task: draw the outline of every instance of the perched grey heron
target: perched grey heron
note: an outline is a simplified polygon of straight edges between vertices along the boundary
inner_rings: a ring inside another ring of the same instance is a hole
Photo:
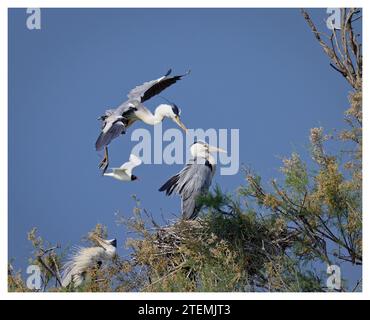
[[[121,181],[133,181],[138,179],[138,177],[132,174],[132,170],[136,167],[142,164],[142,160],[133,154],[131,154],[128,162],[126,162],[118,168],[112,168],[112,172],[106,173],[104,173],[104,176],[109,176]]]
[[[108,240],[103,239],[95,235],[90,237],[95,240],[99,246],[86,248],[84,247],[76,247],[75,251],[68,262],[63,266],[62,285],[64,287],[68,287],[71,283],[75,289],[80,286],[84,283],[88,269],[95,266],[99,266],[105,261],[111,259],[115,256],[117,243],[116,239]]]
[[[197,202],[199,196],[205,194],[208,190],[212,182],[216,167],[216,162],[211,153],[214,152],[221,152],[226,153],[225,150],[212,146],[202,141],[198,141],[191,146],[190,151],[193,158],[191,162],[184,167],[180,172],[169,179],[159,190],[160,192],[165,191],[168,196],[174,192],[181,196],[182,202],[181,206],[183,219],[188,220],[194,219],[197,217],[200,207]]]
[[[143,105],[143,103],[164,90],[168,87],[180,80],[190,72],[188,71],[185,75],[170,76],[171,68],[166,74],[158,79],[147,82],[131,90],[128,95],[128,100],[121,104],[118,108],[106,110],[105,114],[98,119],[102,121],[102,127],[101,132],[96,142],[95,146],[97,151],[105,148],[105,155],[99,166],[104,174],[109,164],[107,147],[111,141],[120,135],[125,133],[128,127],[130,127],[135,121],[140,120],[150,125],[155,125],[163,121],[164,118],[170,118],[184,130],[186,131],[186,127],[180,120],[180,109],[174,104],[160,104],[155,110],[154,114]]]

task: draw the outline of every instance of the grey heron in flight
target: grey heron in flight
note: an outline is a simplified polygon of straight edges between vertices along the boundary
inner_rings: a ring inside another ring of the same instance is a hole
[[[128,127],[130,127],[135,121],[140,120],[150,125],[155,125],[163,121],[164,118],[169,118],[179,125],[183,130],[187,130],[185,126],[180,120],[180,109],[174,104],[160,104],[155,110],[154,114],[142,104],[168,87],[180,80],[189,73],[189,71],[183,75],[170,76],[171,68],[165,75],[155,80],[150,81],[136,87],[129,92],[128,99],[115,109],[106,110],[104,115],[99,118],[102,122],[102,127],[101,132],[96,142],[95,146],[97,151],[105,148],[105,155],[98,168],[102,169],[103,175],[109,165],[108,152],[108,146],[111,141],[120,135],[125,133]]]
[[[136,167],[142,164],[142,160],[133,154],[131,154],[128,162],[126,162],[118,168],[112,168],[112,172],[104,173],[104,176],[109,176],[121,181],[133,181],[138,179],[138,177],[133,174],[132,175],[132,170]]]
[[[216,168],[216,162],[211,153],[216,152],[221,152],[226,153],[225,150],[212,146],[202,141],[198,141],[191,146],[190,151],[193,158],[191,162],[184,167],[180,172],[169,179],[159,190],[161,192],[165,191],[167,196],[171,195],[174,192],[181,196],[182,218],[186,220],[192,220],[196,218],[199,212],[200,208],[198,204],[198,199],[200,195],[204,195],[208,190],[211,184]]]
[[[74,252],[69,261],[65,264],[63,268],[62,281],[62,287],[68,287],[71,283],[75,289],[80,286],[84,283],[88,269],[101,264],[105,261],[111,259],[115,256],[117,243],[116,239],[108,240],[103,239],[95,235],[90,237],[97,242],[98,246],[96,247],[91,247],[87,248],[83,247],[76,247]]]

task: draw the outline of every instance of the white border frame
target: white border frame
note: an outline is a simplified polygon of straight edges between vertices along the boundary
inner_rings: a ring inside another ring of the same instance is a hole
[[[2,176],[0,187],[1,193],[0,208],[1,212],[0,231],[0,299],[36,300],[45,299],[49,300],[66,299],[83,300],[81,299],[102,300],[183,300],[191,299],[198,300],[208,299],[221,300],[276,300],[288,300],[292,299],[309,300],[314,299],[323,300],[370,299],[369,274],[368,258],[369,254],[368,246],[370,242],[368,230],[369,224],[369,217],[366,213],[369,206],[368,182],[370,177],[366,165],[363,169],[363,212],[364,244],[363,293],[7,293],[7,279],[8,247],[8,179],[4,179],[8,174],[8,157],[3,155],[0,159],[0,165]],[[0,80],[1,113],[0,118],[0,135],[2,150],[7,150],[8,138],[8,8],[27,8],[31,7],[68,8],[152,8],[156,7],[161,8],[169,7],[174,8],[222,8],[298,8],[305,7],[309,8],[320,7],[363,7],[363,56],[367,57],[367,24],[367,11],[368,1],[361,0],[351,1],[336,1],[332,0],[324,1],[313,0],[307,1],[297,0],[293,1],[283,0],[277,2],[272,0],[248,1],[250,2],[233,0],[223,1],[185,0],[172,1],[158,0],[154,1],[142,0],[107,0],[103,1],[93,0],[55,0],[51,1],[41,0],[2,0],[0,4],[0,39],[1,43],[0,60],[2,73]],[[367,93],[366,90],[363,94],[364,108],[364,127],[368,128],[367,110]],[[363,87],[368,88],[367,84],[368,68],[367,59],[364,58],[364,79]],[[364,142],[363,164],[369,164],[369,155]],[[364,129],[364,141],[368,141],[367,129]],[[318,50],[322,49],[318,46]]]

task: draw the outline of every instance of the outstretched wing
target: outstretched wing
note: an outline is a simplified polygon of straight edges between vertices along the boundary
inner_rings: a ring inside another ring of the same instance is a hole
[[[96,150],[98,151],[102,149],[103,147],[108,145],[112,140],[120,135],[125,130],[125,126],[122,122],[118,121],[119,122],[116,122],[111,126],[107,132],[101,132],[95,144]]]
[[[190,72],[189,71],[183,75],[173,76],[169,76],[172,70],[170,69],[166,74],[158,79],[150,81],[136,87],[129,92],[128,97],[131,100],[137,100],[143,103],[164,90],[168,87],[180,80]]]
[[[182,199],[182,215],[184,219],[195,219],[200,209],[197,205],[197,200],[200,195],[205,193],[209,188],[211,184],[213,175],[212,168],[208,163],[202,164],[193,163],[187,165],[176,175],[170,178],[158,191],[166,191],[166,195],[170,195],[174,192],[180,195]]]
[[[121,170],[125,170],[129,173],[136,167],[142,164],[142,160],[133,154],[131,154],[128,162],[124,163],[119,169]]]
[[[116,114],[122,116],[126,119],[128,120],[136,118],[135,117],[135,111],[137,111],[137,103],[133,101],[127,101],[123,103],[115,110],[115,112]]]

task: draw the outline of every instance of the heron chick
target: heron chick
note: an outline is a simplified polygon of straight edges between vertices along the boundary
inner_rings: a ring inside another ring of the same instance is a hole
[[[117,243],[116,239],[108,240],[103,239],[98,236],[94,235],[90,237],[97,242],[98,246],[86,248],[87,247],[76,247],[74,252],[70,258],[66,263],[63,268],[62,281],[62,286],[67,287],[72,284],[74,288],[81,286],[85,282],[86,278],[87,271],[91,268],[95,266],[100,266],[103,262],[111,259],[115,256]]]

